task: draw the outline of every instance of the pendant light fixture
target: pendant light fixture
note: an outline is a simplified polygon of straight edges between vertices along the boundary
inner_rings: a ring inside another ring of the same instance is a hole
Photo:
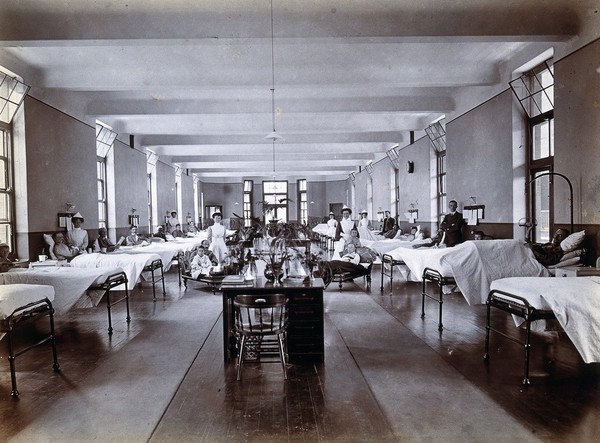
[[[273,166],[273,172],[275,172],[275,142],[284,140],[282,136],[276,132],[275,117],[275,75],[274,52],[274,30],[273,7],[273,0],[270,0],[270,12],[271,34],[271,72],[272,76],[271,89],[272,121],[272,131],[264,138],[272,140]]]

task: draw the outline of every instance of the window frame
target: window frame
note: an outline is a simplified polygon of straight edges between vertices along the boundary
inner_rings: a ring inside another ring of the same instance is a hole
[[[288,204],[289,198],[289,184],[287,180],[270,180],[262,182],[263,200],[263,205],[267,203],[271,209],[272,207],[272,212],[264,212],[263,219],[265,224],[273,220],[281,220],[284,222],[289,222],[289,208]],[[285,193],[281,192],[267,192],[266,187],[270,184],[285,183]],[[273,201],[279,201],[280,203],[269,203],[266,197],[268,195],[273,196]],[[285,216],[280,218],[279,209],[285,209]],[[281,203],[282,199],[284,203]]]
[[[14,174],[12,134],[12,125],[0,121],[0,132],[1,142],[4,150],[0,152],[0,158],[4,161],[6,166],[3,171],[5,182],[5,187],[0,189],[0,194],[7,196],[1,202],[7,202],[7,209],[5,207],[6,219],[0,221],[0,226],[4,227],[0,230],[7,233],[7,238],[1,240],[8,244],[13,256],[17,255],[15,247],[16,243],[15,238],[16,230],[16,215],[14,185]]]
[[[297,179],[298,199],[298,222],[304,224],[308,224],[308,193],[307,191],[308,183],[306,179]]]

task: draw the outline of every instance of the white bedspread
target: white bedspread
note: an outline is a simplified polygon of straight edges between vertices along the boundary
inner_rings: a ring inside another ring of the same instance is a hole
[[[98,253],[84,254],[75,257],[70,263],[71,266],[79,268],[100,268],[104,269],[120,267],[126,273],[128,280],[128,289],[132,290],[140,279],[144,267],[153,261],[160,258],[159,254],[147,253],[137,253],[133,254],[115,253],[102,254]],[[120,290],[120,286],[114,289]]]
[[[91,291],[86,290],[91,286],[99,282],[104,282],[109,275],[123,271],[118,268],[92,269],[80,269],[67,266],[63,267],[46,267],[31,269],[12,269],[8,272],[0,274],[0,284],[34,284],[49,285],[54,288],[55,296],[53,303],[56,314],[60,316],[73,307],[89,307],[97,304],[100,298]]]
[[[122,246],[117,250],[108,254],[109,255],[126,254],[158,254],[163,264],[164,273],[170,269],[173,259],[177,256],[180,251],[188,251],[192,249],[196,246],[199,246],[202,240],[198,238],[177,238],[177,239],[164,242],[154,242],[146,246]]]
[[[536,260],[531,250],[524,245],[521,240],[486,240],[482,241],[468,241],[451,248],[421,248],[417,249],[407,248],[399,248],[394,251],[394,256],[404,261],[410,272],[404,277],[412,281],[422,281],[423,270],[427,267],[437,270],[442,276],[454,278],[460,291],[466,300],[468,304],[481,304],[486,302],[491,282],[497,279],[508,277],[545,277],[550,275],[549,271]]]
[[[421,239],[410,241],[403,240],[397,239],[388,239],[372,242],[364,241],[361,237],[361,242],[363,242],[365,246],[367,246],[374,250],[382,257],[384,253],[390,255],[396,260],[401,260],[400,255],[395,251],[399,248],[411,248],[416,245],[427,243],[431,241],[431,239]]]
[[[312,231],[318,234],[327,235],[328,229],[328,225],[325,223],[320,223],[322,224],[317,224],[316,226],[312,228]]]
[[[584,277],[544,278],[525,277],[505,278],[493,281],[491,285],[491,289],[501,290],[525,298],[534,308],[553,311],[558,321],[586,363],[600,362],[600,276]]]

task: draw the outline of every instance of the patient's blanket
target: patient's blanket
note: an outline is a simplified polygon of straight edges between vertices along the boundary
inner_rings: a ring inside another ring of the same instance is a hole
[[[469,241],[451,249],[453,253],[444,256],[442,262],[451,268],[454,277],[461,292],[469,304],[476,304],[485,303],[492,281],[502,278],[511,277],[547,277],[551,275],[549,271],[536,260],[531,250],[519,240],[484,240],[482,241]]]
[[[540,278],[505,278],[492,282],[491,289],[496,289],[525,298],[531,306],[543,310],[552,310],[560,324],[586,363],[600,362],[600,277],[592,276],[588,277]]]
[[[524,245],[521,240],[485,240],[481,241],[468,241],[451,248],[421,248],[417,249],[399,248],[393,252],[406,264],[410,272],[400,270],[409,281],[421,281],[424,268],[430,268],[439,272],[442,276],[454,278],[460,291],[469,304],[481,304],[486,302],[491,282],[496,279],[508,277],[545,277],[550,275],[549,271],[536,260],[531,250]]]

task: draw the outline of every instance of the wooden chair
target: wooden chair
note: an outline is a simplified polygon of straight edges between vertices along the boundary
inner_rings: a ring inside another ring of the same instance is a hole
[[[287,380],[285,336],[288,324],[288,302],[285,294],[265,294],[263,295],[237,295],[234,300],[234,327],[238,342],[237,375],[237,380],[241,380],[242,366],[245,360],[251,360],[265,362],[261,357],[278,353],[281,363],[285,379]]]

